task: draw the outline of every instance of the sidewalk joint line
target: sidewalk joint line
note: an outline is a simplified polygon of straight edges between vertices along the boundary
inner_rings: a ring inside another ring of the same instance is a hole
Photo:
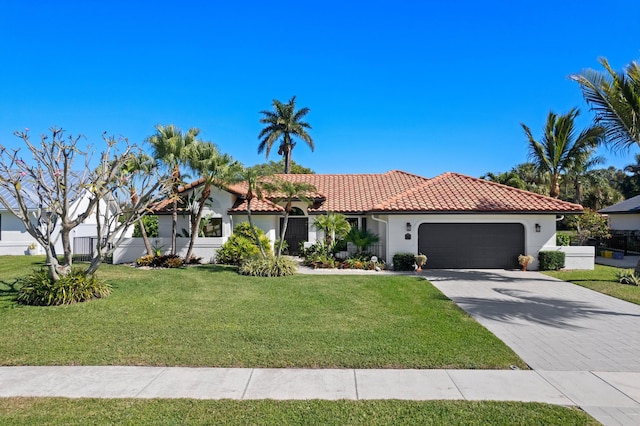
[[[153,379],[148,382],[137,394],[136,392],[136,397],[140,397],[138,396],[143,392],[154,382],[165,372],[166,372],[169,367],[161,367],[161,369],[159,373],[153,377]]]
[[[255,370],[255,368],[253,368],[250,370],[250,374],[245,385],[241,398],[241,400],[245,400],[245,396],[248,389],[250,383],[252,379],[253,374]]]
[[[356,369],[353,369],[353,376],[354,380],[355,392],[356,400],[359,401],[360,399],[359,397],[358,384],[356,372]]]

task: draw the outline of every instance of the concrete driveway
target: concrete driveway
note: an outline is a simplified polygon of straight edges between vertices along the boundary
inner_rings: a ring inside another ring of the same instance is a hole
[[[570,398],[578,405],[605,425],[640,425],[640,306],[617,299],[534,272],[494,270],[427,270],[422,274],[447,296],[508,345],[541,376]]]
[[[425,277],[457,304],[512,348],[534,369],[551,370],[584,370],[640,372],[640,306],[598,293],[585,288],[558,280],[537,272],[493,270],[427,270]]]

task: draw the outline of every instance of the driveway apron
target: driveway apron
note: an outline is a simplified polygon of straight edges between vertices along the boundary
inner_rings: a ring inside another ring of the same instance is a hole
[[[536,272],[492,270],[427,270],[424,275],[442,292],[508,345],[534,369],[574,371],[584,370],[640,372],[640,306],[601,294],[579,286],[561,281]]]

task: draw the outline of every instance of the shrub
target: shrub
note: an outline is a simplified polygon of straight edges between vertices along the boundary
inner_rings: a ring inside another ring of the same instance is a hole
[[[149,266],[152,264],[153,260],[156,257],[153,255],[145,255],[135,260],[136,266]]]
[[[412,253],[396,253],[393,257],[393,269],[396,271],[413,271],[415,262],[415,255]]]
[[[539,270],[558,270],[564,268],[565,264],[565,253],[560,251],[539,251]]]
[[[616,273],[616,278],[619,283],[629,285],[640,286],[640,278],[632,268],[627,270],[622,270]]]
[[[559,246],[569,246],[571,242],[571,238],[570,235],[561,233],[557,233],[556,236],[556,245]]]
[[[240,265],[243,259],[252,257],[259,256],[260,252],[248,222],[241,222],[234,228],[234,232],[229,238],[220,248],[217,252],[216,257],[216,262],[221,264]],[[264,249],[268,253],[272,252],[269,240],[261,229],[256,228],[259,237]]]
[[[176,255],[145,255],[135,260],[136,265],[140,267],[145,266],[153,267],[158,268],[177,268],[182,267],[184,263],[183,259]]]
[[[277,277],[293,275],[297,272],[297,265],[291,259],[284,257],[275,257],[269,256],[265,258],[258,256],[254,257],[245,258],[240,265],[238,271],[242,275],[266,277]]]
[[[147,238],[154,238],[158,237],[158,216],[154,215],[146,215],[142,217],[142,222],[147,234]],[[140,229],[140,223],[136,222],[134,225],[133,237],[136,238],[142,237],[142,233]]]
[[[107,297],[111,292],[111,286],[94,275],[85,275],[84,271],[79,269],[73,269],[69,275],[63,276],[56,282],[51,281],[48,275],[48,271],[44,268],[39,270],[35,270],[25,277],[18,280],[18,283],[21,287],[17,295],[17,302],[24,305],[47,306],[69,304],[86,301],[91,299]]]

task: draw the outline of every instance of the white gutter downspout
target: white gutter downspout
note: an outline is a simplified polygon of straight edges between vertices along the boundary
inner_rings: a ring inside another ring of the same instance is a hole
[[[385,224],[385,261],[390,265],[389,248],[389,230],[388,221],[383,220],[379,218],[377,218],[372,213],[371,218],[374,220]]]

